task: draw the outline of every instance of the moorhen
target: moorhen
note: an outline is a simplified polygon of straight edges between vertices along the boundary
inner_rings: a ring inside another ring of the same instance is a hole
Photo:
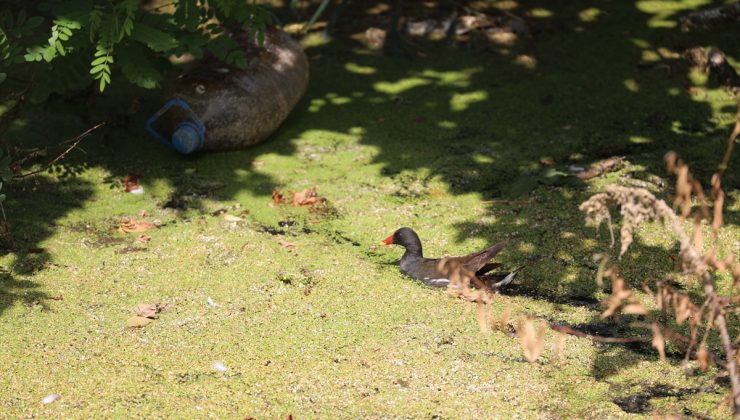
[[[440,270],[440,259],[423,258],[421,241],[415,231],[407,227],[402,227],[383,241],[387,245],[402,245],[406,250],[400,261],[400,271],[406,275],[421,281],[426,285],[444,287],[450,283],[447,273]],[[488,262],[507,245],[508,241],[503,241],[487,249],[464,256],[456,257],[447,257],[447,261],[456,261],[461,268],[480,276],[500,266],[500,264]],[[489,286],[494,290],[497,290],[511,282],[519,269],[508,274],[503,280]]]

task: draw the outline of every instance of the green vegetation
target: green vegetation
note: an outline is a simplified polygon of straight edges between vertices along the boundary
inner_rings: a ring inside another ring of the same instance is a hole
[[[728,386],[714,373],[687,375],[678,349],[669,345],[666,364],[649,345],[605,345],[569,335],[560,361],[549,330],[541,360],[528,364],[516,337],[503,330],[480,334],[474,307],[401,276],[396,265],[402,250],[378,244],[401,225],[416,229],[429,256],[464,254],[507,237],[518,239],[497,258],[509,268],[528,264],[512,286],[489,306],[496,319],[510,306],[512,322],[532,316],[602,335],[634,335],[620,323],[600,320],[600,301],[610,294],[596,286],[593,254],[609,252],[609,234],[585,226],[577,205],[610,182],[647,187],[668,201],[672,191],[654,177],[666,177],[661,156],[676,149],[705,185],[721,159],[737,108],[728,96],[677,58],[664,58],[660,52],[689,42],[717,45],[736,61],[740,56],[738,33],[721,28],[683,34],[673,27],[680,14],[703,2],[577,2],[557,5],[524,2],[511,12],[527,16],[536,32],[507,47],[418,45],[424,57],[387,59],[344,37],[306,50],[313,68],[310,89],[280,130],[267,142],[249,150],[181,157],[146,136],[142,122],[162,103],[158,93],[115,83],[88,106],[49,101],[43,106],[27,105],[2,136],[23,149],[56,144],[89,128],[89,117],[141,100],[141,109],[107,126],[41,175],[2,185],[13,242],[0,259],[0,366],[0,413],[6,416],[103,417],[128,416],[298,418],[417,417],[467,418],[520,417],[608,418],[656,413],[728,418]],[[643,280],[675,271],[676,244],[659,225],[642,228],[621,263],[622,274],[638,292]],[[625,156],[627,163],[619,170],[582,184],[554,181],[542,161],[552,160],[557,171],[568,174],[567,165],[585,166],[611,156]],[[728,170],[723,181],[728,194],[721,250],[738,256],[740,200],[738,171]],[[331,207],[327,212],[271,204],[272,190],[299,191],[315,186]],[[171,307],[142,329],[125,328],[137,303],[169,303]],[[122,218],[143,218],[159,226],[143,233],[152,239],[138,242],[139,233],[118,232]],[[123,192],[119,180],[136,173],[146,192],[140,196]],[[520,195],[513,181],[528,178],[534,181]],[[40,400],[53,392],[62,398],[46,406]],[[637,66],[646,57],[657,57],[658,66]],[[225,221],[223,210],[243,221]],[[224,373],[213,367],[217,360],[228,368]]]
[[[105,0],[50,0],[11,4],[0,13],[0,84],[9,74],[21,96],[28,91],[29,100],[42,103],[52,94],[61,94],[83,90],[97,79],[97,88],[102,92],[111,83],[113,71],[118,70],[130,83],[149,89],[159,86],[165,72],[171,66],[167,59],[171,56],[201,59],[207,51],[227,64],[243,68],[247,66],[246,58],[236,41],[226,35],[226,29],[233,30],[239,28],[248,30],[261,45],[266,27],[275,22],[274,16],[263,7],[238,0],[213,0],[209,2],[194,0],[182,0],[171,2],[143,2],[136,0],[109,1]]]

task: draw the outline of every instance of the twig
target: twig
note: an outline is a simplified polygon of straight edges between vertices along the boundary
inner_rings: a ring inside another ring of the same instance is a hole
[[[73,142],[67,149],[43,167],[37,170],[24,174],[14,176],[14,179],[19,179],[35,175],[42,172],[46,170],[51,166],[58,161],[62,159],[78,145],[82,140],[88,136],[94,131],[104,125],[105,125],[105,122],[98,124],[82,133],[76,137],[65,141],[62,144]]]
[[[724,155],[718,171],[719,176],[722,176],[725,170],[727,169],[732,152],[734,143],[740,134],[740,99],[738,102],[738,108],[737,121],[733,130],[729,138],[728,144]]]
[[[650,337],[636,337],[630,338],[597,336],[580,331],[567,326],[553,324],[549,324],[550,328],[555,331],[580,337],[589,339],[593,341],[608,343],[612,343],[625,344],[639,342],[646,342],[650,340]]]

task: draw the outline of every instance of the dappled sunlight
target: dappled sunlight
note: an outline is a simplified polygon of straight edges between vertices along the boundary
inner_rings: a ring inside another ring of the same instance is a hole
[[[636,93],[640,91],[640,87],[637,81],[631,78],[623,81],[625,88],[631,92]]]
[[[483,71],[483,67],[473,67],[475,68],[470,68],[452,71],[440,71],[429,69],[424,70],[420,74],[421,76],[432,79],[436,79],[436,85],[441,86],[449,86],[462,88],[466,88],[470,86],[472,78],[477,74]]]
[[[643,136],[630,136],[629,141],[634,144],[646,144],[651,143],[654,141],[653,140],[647,137]]]
[[[579,20],[585,23],[590,22],[594,22],[598,20],[600,16],[604,13],[601,9],[593,7],[582,10],[578,13]]]
[[[410,77],[401,79],[395,82],[389,82],[385,81],[377,82],[373,84],[374,89],[378,92],[392,95],[396,95],[417,87],[428,85],[432,83],[430,80],[419,77]]]
[[[579,348],[565,366],[550,367],[554,354],[548,347],[544,363],[529,365],[521,360],[516,343],[502,331],[481,338],[460,319],[463,306],[398,274],[399,249],[380,247],[377,243],[400,226],[411,226],[421,235],[428,256],[461,255],[508,238],[512,242],[496,259],[506,269],[525,268],[493,306],[515,305],[518,317],[528,313],[599,334],[623,333],[613,325],[599,322],[600,303],[609,293],[594,282],[599,266],[593,254],[614,254],[608,231],[585,226],[578,204],[608,183],[642,184],[664,197],[670,193],[661,158],[668,147],[712,170],[733,117],[732,103],[701,72],[689,75],[671,46],[691,39],[655,22],[678,21],[688,2],[608,2],[559,3],[511,1],[479,2],[506,11],[530,25],[530,32],[493,31],[467,44],[408,42],[409,56],[390,57],[363,47],[340,31],[327,38],[319,25],[306,37],[312,68],[308,91],[278,131],[266,142],[245,150],[182,157],[147,139],[139,127],[161,98],[148,98],[133,122],[114,127],[102,139],[60,163],[78,171],[63,191],[61,177],[52,172],[26,191],[12,192],[7,210],[16,219],[21,249],[45,248],[37,257],[5,258],[12,270],[0,272],[1,310],[43,298],[27,292],[55,293],[56,288],[27,284],[23,267],[51,267],[43,281],[51,283],[68,271],[84,281],[97,268],[105,275],[91,290],[116,304],[110,311],[91,306],[88,312],[106,316],[107,327],[121,328],[118,318],[130,301],[167,298],[178,304],[175,314],[152,325],[187,341],[204,330],[216,342],[223,342],[215,326],[223,322],[238,324],[249,342],[264,342],[281,349],[277,356],[257,345],[226,364],[253,367],[257,378],[300,360],[300,348],[311,349],[310,367],[342,370],[336,381],[297,379],[283,395],[327,396],[311,386],[335,387],[351,404],[367,378],[354,379],[356,388],[343,382],[350,371],[370,372],[388,382],[380,391],[362,388],[362,403],[368,407],[418,392],[419,352],[445,363],[443,371],[481,362],[503,370],[487,379],[496,384],[512,371],[515,381],[531,373],[546,376],[552,394],[561,395],[543,415],[557,414],[561,402],[578,415],[586,412],[571,401],[608,402],[614,383],[637,381],[650,352],[569,337],[569,348]],[[663,275],[672,265],[673,245],[654,226],[647,226],[624,259],[624,270],[638,286],[645,276]],[[136,237],[115,232],[117,220],[146,211],[159,225],[148,244],[131,250]],[[311,208],[276,203],[270,196],[275,188],[286,195],[315,187],[328,204],[326,214]],[[575,175],[612,156],[625,156],[624,164],[584,182]],[[147,190],[141,197],[122,193],[119,179],[136,173]],[[389,3],[365,4],[344,2],[358,14],[372,6],[381,24],[391,10]],[[739,195],[728,192],[728,223],[736,230]],[[52,121],[33,141],[48,137],[58,108],[27,121]],[[199,374],[181,389],[214,379],[206,374]],[[253,380],[246,368],[228,380]],[[733,189],[739,175],[728,172],[726,182]],[[94,245],[69,259],[83,241]],[[368,319],[357,343],[357,320]],[[204,303],[211,293],[221,307],[213,308]],[[54,266],[58,254],[67,255],[66,266]],[[623,414],[616,405],[608,403],[611,417]],[[69,215],[85,223],[78,228],[67,222]],[[368,351],[369,346],[390,349],[381,355]],[[520,179],[526,184],[522,192],[513,187]],[[568,383],[575,371],[581,384]],[[403,349],[393,349],[395,339],[402,341]],[[444,18],[447,8],[430,16]],[[286,332],[269,326],[290,325]],[[355,25],[353,14],[342,24]],[[126,242],[105,243],[111,236]],[[666,372],[651,372],[650,381]],[[717,38],[727,46],[731,37]],[[209,317],[193,320],[208,310]]]
[[[689,10],[693,10],[698,7],[711,4],[711,0],[644,0],[635,2],[637,9],[643,12],[654,15],[647,21],[647,25],[652,28],[674,28],[678,26],[679,12]]]
[[[454,93],[450,100],[450,110],[454,112],[461,112],[466,110],[473,104],[481,102],[488,100],[488,92],[484,90],[477,91],[464,93]]]
[[[365,75],[371,75],[377,73],[377,68],[369,66],[362,66],[357,64],[353,62],[347,62],[345,65],[345,69],[349,72],[354,74]]]
[[[533,8],[529,10],[529,15],[530,15],[535,18],[550,18],[554,16],[554,13],[550,10],[545,8],[539,7],[535,8]]]

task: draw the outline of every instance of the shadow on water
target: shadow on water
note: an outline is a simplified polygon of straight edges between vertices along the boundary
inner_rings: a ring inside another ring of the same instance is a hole
[[[472,238],[493,239],[507,234],[522,237],[517,249],[506,256],[513,265],[523,260],[530,264],[512,291],[566,304],[594,305],[597,289],[593,279],[596,267],[590,256],[606,247],[608,236],[585,227],[576,206],[587,197],[579,187],[539,187],[536,194],[515,198],[510,195],[512,183],[520,175],[542,171],[542,159],[551,159],[561,171],[569,164],[585,165],[608,156],[621,155],[651,173],[661,173],[663,152],[677,150],[702,180],[707,178],[724,151],[727,131],[718,115],[735,115],[729,105],[717,112],[691,95],[688,67],[674,54],[692,45],[714,44],[733,57],[740,57],[740,34],[724,28],[683,33],[674,25],[690,9],[652,9],[656,2],[537,1],[510,2],[507,12],[523,17],[531,31],[509,45],[470,42],[456,48],[418,42],[413,47],[422,54],[412,58],[387,58],[367,51],[349,36],[366,28],[350,27],[369,5],[348,5],[346,18],[339,22],[334,40],[325,45],[306,49],[312,65],[310,89],[280,130],[267,142],[245,151],[178,157],[151,140],[142,129],[144,119],[159,106],[158,92],[127,92],[124,83],[113,83],[110,94],[145,95],[140,112],[108,127],[102,136],[85,143],[88,154],[73,154],[61,165],[69,176],[57,183],[38,178],[32,193],[25,194],[26,183],[12,187],[9,212],[18,240],[16,264],[0,274],[0,311],[17,300],[44,298],[33,282],[13,277],[43,267],[50,255],[23,256],[23,249],[35,248],[53,232],[55,220],[89,200],[93,186],[79,182],[74,175],[88,167],[105,167],[112,183],[133,172],[149,183],[166,180],[175,190],[161,205],[177,209],[197,208],[205,195],[228,201],[243,190],[265,198],[285,181],[254,170],[252,162],[263,153],[310,158],[310,151],[293,140],[304,136],[300,122],[309,121],[311,131],[360,136],[360,143],[378,151],[366,164],[382,164],[382,175],[396,182],[422,185],[434,178],[446,183],[454,194],[478,193],[486,203],[488,216],[454,224],[457,242]],[[50,106],[12,126],[6,135],[26,136],[41,144],[50,140],[48,125],[63,126],[57,133],[72,135],[87,127],[85,119],[62,113],[64,106]],[[624,263],[625,274],[658,275],[674,268],[664,249],[636,244]],[[727,171],[724,183],[729,188],[737,188],[739,172]],[[737,214],[729,214],[726,221],[737,224]],[[31,123],[42,118],[44,125]],[[413,200],[411,193],[400,198]]]

